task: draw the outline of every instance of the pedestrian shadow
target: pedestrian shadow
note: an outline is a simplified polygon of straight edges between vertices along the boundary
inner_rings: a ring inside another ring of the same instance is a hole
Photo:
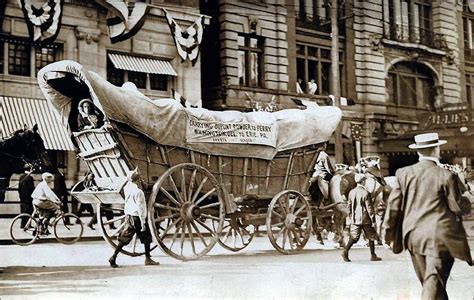
[[[146,267],[138,266],[129,266],[121,268],[113,269],[108,266],[69,266],[47,267],[13,266],[5,267],[0,270],[0,295],[4,296],[13,295],[17,296],[20,295],[29,296],[56,293],[60,294],[81,293],[96,293],[104,288],[104,283],[118,277],[140,275],[151,275],[156,273],[159,268],[151,267]],[[167,266],[160,266],[159,270],[168,269]]]

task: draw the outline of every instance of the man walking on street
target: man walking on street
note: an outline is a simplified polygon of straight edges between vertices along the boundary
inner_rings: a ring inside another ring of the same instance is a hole
[[[126,216],[125,221],[126,223],[118,237],[119,243],[114,253],[109,260],[110,266],[114,268],[119,267],[116,263],[116,257],[123,247],[129,244],[132,239],[134,234],[137,234],[145,249],[145,265],[159,265],[159,262],[156,262],[151,259],[150,246],[152,239],[151,233],[148,225],[146,221],[147,213],[147,207],[144,192],[139,188],[140,180],[139,174],[135,171],[128,176],[129,182],[124,186],[125,201],[124,212]]]
[[[446,290],[446,285],[455,258],[462,259],[472,266],[472,261],[464,227],[462,223],[462,215],[470,212],[470,202],[466,199],[461,197],[460,185],[455,174],[439,166],[440,148],[447,141],[439,140],[437,132],[415,135],[415,143],[410,145],[409,149],[416,149],[419,156],[419,163],[397,170],[396,175],[397,183],[389,196],[384,226],[386,244],[391,245],[394,253],[400,253],[404,248],[409,251],[416,274],[422,285],[422,299],[449,299]]]
[[[20,201],[20,205],[21,213],[25,213],[32,214],[33,212],[33,207],[32,200],[33,200],[31,196],[35,188],[34,184],[34,180],[31,174],[32,172],[32,166],[29,164],[25,164],[24,169],[24,174],[21,175],[19,179],[18,190]],[[21,228],[24,228],[28,219],[26,218],[22,218],[21,223]]]
[[[365,187],[366,176],[370,176],[372,175],[356,174],[355,178],[357,185],[354,189],[350,191],[348,198],[349,205],[350,227],[350,238],[342,253],[343,260],[346,262],[350,262],[349,255],[349,250],[359,239],[363,230],[365,236],[369,241],[369,245],[371,256],[371,261],[378,261],[383,260],[375,254],[375,245],[374,240],[377,240],[377,235],[373,225],[375,222],[375,215],[371,195]]]

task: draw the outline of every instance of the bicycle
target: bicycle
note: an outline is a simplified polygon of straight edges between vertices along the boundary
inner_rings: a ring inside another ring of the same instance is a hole
[[[32,214],[22,213],[15,217],[10,224],[10,237],[14,243],[23,246],[31,245],[32,244],[43,236],[49,235],[48,227],[52,225],[55,238],[58,242],[65,244],[73,244],[81,239],[83,232],[83,223],[75,214],[69,213],[64,213],[61,209],[59,214],[55,217],[51,223],[45,224],[44,220],[40,219],[37,207],[35,206]],[[25,224],[22,228],[22,223]]]

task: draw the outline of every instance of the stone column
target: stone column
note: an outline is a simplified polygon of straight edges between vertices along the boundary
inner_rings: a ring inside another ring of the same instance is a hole
[[[91,28],[79,27],[79,26],[75,28],[75,33],[77,40],[77,56],[78,62],[88,69],[93,71],[100,72],[100,66],[99,62],[101,58],[99,52],[99,47],[98,43],[101,32],[99,29]]]

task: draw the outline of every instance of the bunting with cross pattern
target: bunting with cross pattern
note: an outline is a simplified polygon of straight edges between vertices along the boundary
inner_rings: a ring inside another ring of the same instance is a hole
[[[64,0],[33,1],[29,0],[18,0],[18,3],[23,13],[27,26],[30,38],[33,42],[45,42],[54,41],[60,31]],[[42,5],[38,7],[38,3],[42,3]]]

